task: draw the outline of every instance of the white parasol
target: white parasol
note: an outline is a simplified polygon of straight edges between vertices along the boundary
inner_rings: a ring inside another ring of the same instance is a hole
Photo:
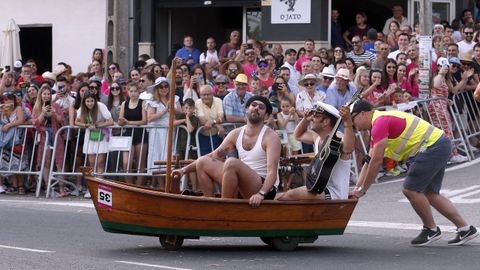
[[[20,40],[19,35],[20,29],[15,22],[14,19],[10,19],[5,29],[2,30],[3,34],[3,43],[1,47],[0,67],[4,67],[8,65],[13,69],[13,64],[17,59],[21,59],[21,55]]]

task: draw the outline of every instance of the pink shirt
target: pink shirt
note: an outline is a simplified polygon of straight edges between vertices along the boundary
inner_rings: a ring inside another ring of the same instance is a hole
[[[297,60],[295,64],[295,69],[300,72],[301,72],[301,67],[302,63],[308,60],[311,60],[312,58],[307,56],[303,56]]]
[[[246,76],[247,76],[249,84],[251,81],[252,75],[256,70],[256,66],[255,64],[251,64],[245,63],[247,64],[242,64],[243,71]]]
[[[401,135],[406,127],[406,120],[402,118],[393,116],[380,116],[372,123],[371,136],[372,137],[371,144],[371,148],[377,143],[385,138],[392,139],[396,138]]]

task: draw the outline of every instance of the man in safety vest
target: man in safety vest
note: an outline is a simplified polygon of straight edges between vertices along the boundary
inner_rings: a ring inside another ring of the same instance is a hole
[[[378,111],[373,109],[370,103],[362,100],[354,104],[351,115],[354,126],[361,131],[370,130],[371,135],[370,162],[364,165],[355,188],[351,194],[358,198],[364,196],[376,177],[385,157],[398,161],[402,161],[412,158],[403,187],[403,192],[422,221],[423,228],[420,234],[410,242],[414,246],[425,246],[442,237],[440,229],[436,224],[432,214],[431,206],[457,226],[457,236],[448,242],[449,245],[461,245],[479,235],[475,227],[468,224],[455,207],[450,200],[440,194],[445,168],[450,157],[452,144],[442,131],[425,121],[411,114],[398,111]]]

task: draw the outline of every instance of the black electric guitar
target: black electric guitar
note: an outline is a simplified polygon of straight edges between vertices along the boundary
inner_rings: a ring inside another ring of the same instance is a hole
[[[318,153],[309,165],[307,172],[307,177],[306,186],[308,191],[320,194],[324,191],[331,177],[334,165],[335,165],[339,158],[341,153],[341,139],[336,135],[342,121],[343,120],[339,117],[331,133],[323,142]],[[350,106],[359,99],[363,90],[361,89],[356,91],[347,105]]]

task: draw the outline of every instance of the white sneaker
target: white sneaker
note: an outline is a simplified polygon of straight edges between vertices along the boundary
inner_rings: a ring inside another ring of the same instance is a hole
[[[87,190],[88,191],[84,194],[84,198],[90,199],[91,197],[91,195],[89,191]]]
[[[0,194],[1,194],[5,193],[7,189],[6,186],[2,185],[0,187]]]
[[[456,164],[468,161],[468,158],[465,156],[463,156],[459,154],[455,155],[450,158],[450,161],[455,164]]]
[[[395,168],[395,170],[400,171],[400,173],[403,173],[407,171],[408,170],[403,167],[404,166],[397,165]]]

